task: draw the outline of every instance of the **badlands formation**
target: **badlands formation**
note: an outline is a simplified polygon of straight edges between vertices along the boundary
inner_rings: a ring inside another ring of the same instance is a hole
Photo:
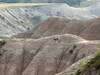
[[[0,13],[0,27],[1,35],[15,34],[12,37],[7,38],[0,38],[0,75],[100,75],[100,18],[96,18],[88,20],[70,19],[63,16],[50,17],[50,15],[48,19],[45,20],[43,17],[42,22],[40,22],[35,26],[32,25],[34,24],[38,22],[37,21],[36,19],[33,24],[33,20],[34,20],[33,15],[35,15],[31,13],[28,11],[33,11],[33,7],[32,10],[25,10],[30,8],[17,8],[14,10],[10,9],[6,8],[8,9],[0,9],[1,10]],[[40,7],[39,10],[40,12]]]

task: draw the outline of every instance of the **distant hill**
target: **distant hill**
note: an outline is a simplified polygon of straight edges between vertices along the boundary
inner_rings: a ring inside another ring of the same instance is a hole
[[[37,2],[42,3],[40,2],[45,3],[67,3],[67,4],[72,6],[77,5],[81,5],[79,4],[85,0],[0,0],[2,2],[6,2],[10,3],[9,2],[13,3],[26,2],[24,3],[30,2],[32,2],[39,3]]]
[[[49,18],[50,17],[64,17],[68,19],[73,19],[84,20],[88,20],[94,18],[94,14],[91,14],[90,11],[89,12],[87,8],[78,8],[72,7],[68,5],[63,3],[59,5],[60,4],[53,3],[55,4],[50,4],[50,5],[46,3],[44,5],[44,2],[41,6],[39,3],[34,4],[36,3],[29,4],[31,3],[24,4],[26,3],[22,3],[16,4],[17,3],[11,4],[6,3],[4,4],[0,4],[0,23],[1,21],[0,26],[0,36],[7,36],[15,34],[24,32],[34,27],[34,25],[36,25],[41,22]],[[82,16],[83,15],[85,16]]]
[[[35,38],[35,39],[48,36],[60,34],[60,35],[68,33],[68,34],[72,34],[77,35],[89,40],[100,40],[100,33],[99,35],[100,31],[100,18],[92,19],[94,20],[85,21],[75,20],[71,20],[63,18],[49,18],[49,19],[41,23],[37,26],[31,30],[26,32],[27,33],[22,33],[16,36],[16,37],[21,38]]]
[[[100,0],[0,0],[0,2],[4,2],[13,3],[24,3],[22,2],[27,3],[31,3],[29,2],[38,3],[66,3],[71,6],[88,6],[94,4],[98,2],[100,2]]]
[[[4,6],[4,4],[0,4],[0,9],[1,7],[0,12],[0,37],[3,36],[9,36],[9,35],[11,36],[16,34],[25,32],[25,31],[29,30],[35,26],[33,25],[39,25],[37,24],[49,18],[50,17],[59,17],[68,19],[72,20],[73,19],[80,20],[84,21],[82,20],[89,20],[95,18],[93,17],[97,17],[100,16],[100,3],[98,3],[98,4],[87,7],[82,8],[78,8],[72,7],[64,3],[58,4],[55,3],[51,5],[51,3],[49,6],[48,3],[44,3],[42,4],[46,4],[48,5],[38,5],[38,4],[37,2],[35,7],[34,4],[36,3],[29,4],[31,3],[23,3],[15,4],[17,3],[13,4],[8,4],[6,2]],[[8,7],[9,5],[9,9]]]

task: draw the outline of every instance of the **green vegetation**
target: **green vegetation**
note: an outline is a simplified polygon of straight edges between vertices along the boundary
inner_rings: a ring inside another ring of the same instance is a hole
[[[96,69],[94,70],[96,70],[100,69],[100,50],[98,50],[95,55],[95,57],[90,60],[86,62],[87,61],[81,61],[79,65],[78,64],[78,69],[75,75],[82,75],[82,73],[83,73],[89,69],[94,68]]]
[[[100,51],[98,51],[95,58],[95,64],[99,66],[100,66]]]
[[[94,58],[90,60],[90,63],[89,61],[84,69],[90,68],[93,67],[100,69],[100,51],[99,49],[96,53]]]

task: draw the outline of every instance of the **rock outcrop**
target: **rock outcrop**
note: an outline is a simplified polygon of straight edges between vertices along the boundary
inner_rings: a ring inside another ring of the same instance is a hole
[[[1,43],[4,45],[1,45],[0,50],[1,54],[0,55],[0,75],[53,75],[57,74],[59,75],[60,72],[62,72],[67,69],[72,65],[81,59],[90,55],[95,54],[98,49],[97,45],[99,45],[100,43],[99,41],[88,41],[81,38],[75,35],[68,34],[64,34],[62,35],[55,35],[47,37],[45,37],[38,39],[19,39],[15,38],[11,39],[1,39]],[[2,43],[4,42],[6,43]],[[62,73],[61,75],[63,75]],[[66,73],[65,75],[67,75]]]

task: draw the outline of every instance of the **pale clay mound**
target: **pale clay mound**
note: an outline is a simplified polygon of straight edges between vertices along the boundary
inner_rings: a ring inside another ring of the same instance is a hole
[[[11,39],[1,39],[0,44],[1,47],[0,52],[0,75],[60,75],[71,75],[66,73],[64,74],[62,74],[65,70],[70,69],[71,65],[72,65],[81,59],[85,57],[89,56],[93,54],[98,50],[97,45],[99,45],[100,43],[99,41],[88,41],[81,38],[75,35],[67,34],[63,34],[65,35],[56,35],[48,37],[37,39],[19,39],[15,38]],[[97,73],[96,75],[98,75]]]
[[[35,38],[35,39],[47,36],[55,35],[56,34],[60,34],[60,35],[68,33],[70,34],[74,34],[82,37],[85,39],[92,40],[100,40],[100,33],[99,35],[100,31],[100,26],[99,28],[100,22],[100,18],[96,18],[88,21],[72,20],[71,20],[64,18],[50,17],[52,18],[50,18],[47,20],[41,23],[37,26],[31,30],[24,33],[21,33],[15,36],[15,37],[22,38]]]

